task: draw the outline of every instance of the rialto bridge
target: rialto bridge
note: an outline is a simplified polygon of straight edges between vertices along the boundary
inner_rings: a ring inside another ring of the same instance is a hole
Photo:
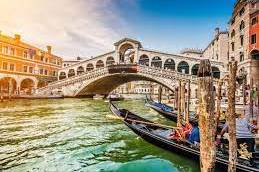
[[[58,81],[50,83],[48,86],[37,90],[37,94],[47,94],[54,91],[62,91],[65,96],[85,96],[97,94],[107,94],[120,85],[132,81],[146,80],[158,83],[172,90],[173,90],[179,79],[187,81],[190,80],[194,85],[196,82],[196,76],[199,66],[200,61],[203,57],[192,57],[184,55],[176,55],[152,50],[144,49],[139,41],[127,38],[126,38],[114,43],[115,50],[92,58],[67,67],[62,69],[58,73]],[[225,75],[225,69],[223,63],[215,61],[211,61],[213,75],[216,79]]]

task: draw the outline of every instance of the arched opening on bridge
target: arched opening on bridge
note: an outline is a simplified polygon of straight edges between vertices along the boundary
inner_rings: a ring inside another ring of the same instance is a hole
[[[199,67],[199,64],[195,64],[192,68],[191,71],[192,76],[193,75],[197,75]]]
[[[259,60],[259,50],[254,50],[250,53],[251,55],[251,59],[254,60]]]
[[[149,66],[149,57],[147,55],[143,54],[144,55],[141,55],[139,59],[139,63],[140,65]]]
[[[75,70],[73,69],[69,69],[68,73],[68,77],[70,77],[75,76]]]
[[[107,58],[106,62],[106,66],[109,66],[115,64],[115,61],[113,57],[111,56]]]
[[[80,65],[77,69],[77,75],[79,75],[83,73],[84,73],[84,68],[81,66]]]
[[[47,86],[48,84],[48,82],[43,80],[39,80],[37,87],[37,88],[41,88]]]
[[[10,77],[3,77],[5,78],[1,78],[0,81],[0,93],[1,93],[6,96],[8,95],[12,95],[16,93],[17,83],[15,79]]]
[[[66,73],[64,72],[60,72],[59,76],[59,80],[65,79],[66,77]]]
[[[94,69],[94,65],[92,63],[88,63],[90,64],[87,64],[86,69],[86,71],[90,71]]]
[[[98,60],[96,64],[96,68],[100,68],[104,67],[104,64],[102,60]]]
[[[187,62],[185,61],[181,61],[178,65],[177,70],[178,72],[186,74],[189,74],[189,66]]]
[[[135,53],[133,45],[128,43],[126,43],[122,45],[119,50],[120,63],[133,63],[134,61],[134,55]]]
[[[212,66],[212,74],[214,78],[218,78],[219,80],[220,76],[220,71],[218,67]]]
[[[164,64],[164,69],[176,70],[175,69],[175,63],[173,59],[170,58],[166,60]]]
[[[32,94],[34,86],[34,81],[32,79],[26,78],[28,79],[25,79],[21,82],[20,89],[21,94],[25,94],[27,95]]]
[[[151,65],[153,67],[162,68],[162,61],[160,57],[156,56],[152,58]]]

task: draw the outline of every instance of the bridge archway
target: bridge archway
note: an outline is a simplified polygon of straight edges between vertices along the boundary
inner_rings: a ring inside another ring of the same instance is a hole
[[[115,64],[115,61],[113,57],[111,56],[107,58],[106,63],[107,66]]]
[[[92,63],[88,63],[86,67],[86,71],[90,71],[94,69],[94,65]]]
[[[199,67],[199,64],[195,64],[195,66],[194,64],[191,70],[191,74],[193,75],[197,75]]]
[[[172,83],[168,84],[165,82],[161,80],[161,81],[157,79],[150,75],[151,76],[147,76],[136,73],[135,74],[131,73],[118,73],[110,75],[102,76],[101,76],[93,81],[89,82],[85,82],[85,83],[81,85],[76,94],[76,96],[92,96],[96,94],[108,95],[111,92],[119,86],[126,83],[133,81],[149,81],[154,82],[160,84],[169,89],[172,90],[172,86],[173,88],[174,86]]]
[[[65,72],[60,72],[59,76],[59,80],[65,79],[67,77]]]
[[[81,66],[80,65],[77,69],[77,75],[79,75],[83,73],[84,73],[84,68]]]
[[[75,76],[75,70],[73,69],[69,69],[68,73],[68,77],[70,77]]]
[[[160,57],[158,56],[156,56],[152,58],[151,65],[153,67],[162,68],[162,61]]]
[[[164,69],[176,70],[175,69],[175,61],[172,59],[170,58],[166,60],[164,64]]]
[[[185,61],[181,61],[178,65],[177,70],[178,72],[186,74],[189,74],[189,64]]]
[[[119,62],[122,63],[133,63],[134,61],[134,53],[135,55],[134,45],[130,43],[127,42],[127,43],[122,44],[119,48]]]
[[[96,68],[100,68],[104,67],[104,62],[102,60],[98,60],[96,64]]]
[[[214,78],[218,78],[219,80],[220,76],[220,71],[218,67],[212,66],[212,74]]]
[[[33,89],[35,86],[35,84],[33,80],[28,78],[25,79],[21,81],[20,90],[21,94],[32,94],[33,90]]]
[[[139,64],[142,65],[149,66],[149,57],[145,54],[144,54],[140,56],[139,60]]]

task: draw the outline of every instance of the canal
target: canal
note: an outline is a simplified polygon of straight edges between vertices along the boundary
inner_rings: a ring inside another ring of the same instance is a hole
[[[181,172],[199,172],[198,163],[191,160],[180,155],[169,152],[154,146],[141,139],[123,124],[117,120],[109,118],[110,112],[108,108],[108,103],[101,100],[81,99],[61,99],[59,100],[18,100],[0,103],[0,171],[15,172],[31,172],[42,171],[51,172],[55,171],[66,172],[78,171],[101,172]],[[140,100],[127,100],[119,103],[120,107],[127,108],[150,120],[167,124],[172,124],[155,112],[144,106],[144,101]]]

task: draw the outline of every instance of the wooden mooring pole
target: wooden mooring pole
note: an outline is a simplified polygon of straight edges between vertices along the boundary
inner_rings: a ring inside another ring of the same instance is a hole
[[[200,164],[201,172],[213,172],[215,167],[216,151],[215,139],[217,124],[217,119],[215,114],[214,116],[215,102],[215,94],[213,84],[212,70],[211,65],[209,60],[201,60],[199,67],[198,74],[198,86],[199,108],[199,117],[200,139]]]

